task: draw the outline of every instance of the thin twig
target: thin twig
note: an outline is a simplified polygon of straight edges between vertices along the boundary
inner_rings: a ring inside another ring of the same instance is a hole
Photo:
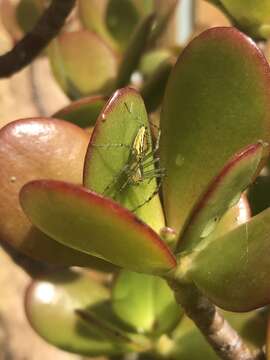
[[[75,4],[76,0],[52,0],[51,4],[45,11],[33,29],[33,30],[28,33],[15,45],[13,49],[9,51],[0,57],[0,78],[9,77],[31,63],[31,62],[48,44],[58,33],[62,27],[67,17],[70,13]]]
[[[265,360],[263,353],[257,354],[251,352],[239,335],[222,316],[218,311],[215,305],[210,302],[207,298],[202,295],[194,285],[189,284],[183,285],[174,280],[168,282],[174,291],[177,301],[184,309],[186,313],[195,323],[213,349],[222,360],[254,360],[258,359]]]

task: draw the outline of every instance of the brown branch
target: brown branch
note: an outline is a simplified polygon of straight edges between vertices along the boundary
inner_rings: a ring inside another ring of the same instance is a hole
[[[175,280],[169,280],[169,284],[174,291],[177,302],[182,306],[186,313],[193,321],[197,326],[213,349],[221,359],[226,360],[259,360],[257,359],[265,360],[265,356],[262,352],[253,354],[243,341],[239,335],[230,325],[217,310],[216,306],[211,303],[207,298],[202,295],[194,285],[190,284],[180,284]]]
[[[58,33],[62,27],[67,17],[75,4],[76,0],[52,0],[51,4],[45,11],[31,32],[27,34],[15,45],[13,49],[0,57],[0,78],[9,77],[31,63],[31,62],[48,44]]]

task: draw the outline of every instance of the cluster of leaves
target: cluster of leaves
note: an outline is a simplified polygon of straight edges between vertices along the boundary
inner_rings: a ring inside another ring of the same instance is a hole
[[[132,75],[138,68],[141,78],[136,81],[140,81],[141,92],[147,104],[148,110],[154,110],[159,104],[164,91],[164,87],[176,55],[180,50],[176,48],[156,47],[157,41],[164,32],[176,6],[177,0],[164,11],[156,12],[154,0],[143,1],[139,0],[109,0],[98,1],[79,0],[76,9],[78,16],[73,15],[59,36],[53,40],[45,52],[49,58],[52,70],[56,80],[66,94],[73,100],[89,95],[97,94],[107,96],[114,90],[129,84]],[[16,7],[8,0],[4,0],[1,4],[1,14],[6,27],[16,41],[21,37],[23,33],[30,30],[47,2],[43,0],[21,0]]]
[[[179,308],[174,299],[173,294],[166,282],[158,277],[121,270],[118,274],[113,284],[108,288],[108,284],[96,280],[88,274],[71,271],[59,272],[32,283],[27,290],[25,304],[27,317],[35,331],[50,343],[64,350],[88,356],[105,355],[112,357],[137,352],[140,359],[151,359],[166,358],[187,360],[191,358],[197,360],[203,358],[211,360],[219,359],[197,329]],[[237,314],[229,312],[223,312],[224,316],[231,322],[252,348],[261,347],[264,343],[265,339],[266,313],[250,312],[246,314]]]
[[[228,17],[234,25],[249,35],[254,39],[259,40],[264,40],[269,38],[270,34],[270,17],[269,13],[270,9],[270,4],[268,0],[257,1],[247,0],[206,0],[215,5],[223,11]]]
[[[270,243],[270,210],[266,209],[251,218],[245,191],[259,173],[269,156],[270,124],[270,67],[262,53],[248,37],[234,28],[215,28],[202,33],[185,48],[170,74],[163,101],[160,119],[160,133],[148,118],[147,110],[157,108],[155,86],[146,98],[143,85],[140,93],[130,86],[119,89],[106,101],[106,96],[115,89],[129,83],[132,72],[139,66],[146,78],[155,79],[165,58],[158,52],[143,55],[143,51],[168,20],[171,10],[161,17],[153,31],[153,16],[150,9],[143,7],[144,18],[139,22],[143,1],[111,1],[105,2],[79,1],[81,21],[88,30],[64,33],[52,43],[48,52],[57,78],[63,89],[72,97],[92,94],[92,96],[75,101],[49,118],[33,118],[14,121],[0,130],[0,163],[1,201],[0,238],[31,257],[59,266],[78,266],[114,273],[112,282],[94,280],[87,271],[61,271],[32,282],[26,294],[26,313],[34,329],[49,342],[65,350],[90,356],[105,355],[112,357],[133,352],[154,358],[187,359],[217,359],[217,355],[204,341],[199,332],[183,313],[167,283],[193,284],[216,305],[225,310],[224,314],[252,347],[261,347],[265,340],[266,312],[253,311],[270,303],[269,259],[268,250]],[[214,2],[230,11],[240,24],[237,13],[225,0]],[[154,66],[147,66],[146,55]],[[244,315],[228,313],[250,311]],[[262,27],[257,26],[258,35]]]

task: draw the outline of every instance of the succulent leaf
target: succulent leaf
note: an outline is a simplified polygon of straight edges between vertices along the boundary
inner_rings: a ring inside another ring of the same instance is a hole
[[[176,260],[170,251],[154,231],[130,212],[116,203],[82,187],[64,182],[48,180],[36,180],[25,185],[20,192],[20,199],[23,209],[34,225],[59,242],[65,245],[88,254],[93,255],[133,271],[157,274],[164,274],[176,266]]]
[[[229,208],[237,204],[243,192],[254,179],[255,175],[259,173],[259,166],[263,158],[266,154],[267,145],[260,143],[251,145],[243,149],[232,157],[223,168],[219,174],[214,178],[209,186],[194,208],[185,230],[179,240],[179,250],[184,251],[190,250],[195,247],[203,239],[210,235],[215,229],[221,218]]]
[[[109,90],[116,75],[118,61],[115,53],[95,34],[87,30],[82,30],[78,31],[61,33],[50,45],[48,52],[53,72],[57,81],[70,98],[75,99],[84,96],[99,93],[103,93]]]
[[[102,96],[90,96],[74,101],[67,106],[61,109],[55,113],[52,117],[65,120],[73,123],[83,128],[88,128],[86,127],[94,126],[99,115],[105,103],[105,98]]]
[[[133,0],[109,0],[107,5],[106,12],[105,22],[109,31],[111,35],[119,45],[120,49],[124,50],[128,45],[131,37],[140,19],[139,13],[135,5]]]
[[[119,66],[118,73],[116,79],[115,88],[120,88],[129,84],[132,73],[134,72],[139,64],[147,43],[151,29],[155,19],[155,14],[150,14],[138,24],[129,42],[129,44],[124,53],[121,62]]]
[[[90,325],[84,321],[77,315],[76,311],[81,310],[93,317],[97,317],[102,320],[106,322],[106,313],[110,312],[108,303],[110,295],[108,289],[94,280],[88,274],[81,274],[69,271],[65,271],[50,275],[35,281],[31,284],[26,293],[25,304],[27,318],[35,331],[47,341],[53,345],[67,351],[87,356],[110,355],[120,354],[132,350],[131,344],[125,341],[112,339],[108,333],[95,324]]]
[[[130,210],[138,209],[135,212],[138,217],[149,225],[158,232],[164,225],[163,213],[158,195],[156,195],[149,201],[148,201],[158,189],[155,173],[155,165],[153,162],[156,154],[151,154],[152,150],[151,132],[145,107],[142,99],[136,90],[129,88],[124,88],[117,91],[110,99],[104,108],[98,119],[92,135],[85,159],[84,172],[84,185],[91,190],[114,199]],[[143,129],[147,130],[142,135],[143,144],[144,142],[149,148],[141,161],[138,157],[132,155],[134,150],[134,142],[139,133]],[[136,181],[135,176],[139,171],[142,177]],[[139,164],[143,164],[143,170],[137,168]],[[147,177],[152,172],[152,178]],[[146,172],[147,176],[142,173]]]
[[[84,27],[92,32],[96,33],[111,47],[118,52],[118,45],[113,38],[110,33],[106,25],[105,18],[106,20],[106,13],[108,2],[108,0],[79,0],[78,5],[79,15],[81,20]]]
[[[128,324],[138,332],[143,333],[162,334],[171,330],[176,326],[181,317],[182,313],[179,306],[176,302],[173,293],[165,281],[159,277],[131,272],[130,271],[122,270],[116,279],[112,292],[112,305],[116,314],[123,322]]]
[[[265,39],[269,38],[270,34],[270,2],[267,0],[256,1],[248,0],[219,0],[219,1],[229,15],[230,14],[236,23],[237,27],[244,31],[249,35],[258,39]]]
[[[0,130],[0,180],[1,184],[0,203],[1,220],[0,225],[0,237],[2,241],[7,241],[18,250],[23,252],[34,258],[53,264],[61,266],[69,266],[74,265],[99,267],[112,269],[111,265],[94,257],[91,257],[64,246],[51,239],[32,225],[24,214],[19,203],[19,191],[24,184],[34,179],[43,178],[66,180],[76,183],[80,183],[82,178],[83,162],[89,139],[89,135],[78,127],[70,123],[60,120],[45,118],[32,118],[12,122]]]
[[[211,180],[215,177],[232,155],[242,148],[259,140],[269,141],[270,133],[269,115],[270,111],[270,71],[268,63],[261,52],[251,40],[234,28],[214,28],[206,31],[192,41],[181,54],[169,78],[164,98],[161,121],[161,156],[162,166],[166,168],[167,175],[163,186],[165,210],[169,226],[181,232],[193,207]]]
[[[214,236],[208,238],[202,248],[194,254],[189,272],[189,275],[199,288],[216,304],[222,308],[232,311],[247,311],[261,307],[269,303],[270,299],[269,289],[270,285],[269,278],[270,262],[268,254],[270,243],[270,209],[267,209],[247,222],[218,238]]]

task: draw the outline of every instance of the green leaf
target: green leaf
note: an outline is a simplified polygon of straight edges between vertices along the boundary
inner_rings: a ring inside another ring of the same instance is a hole
[[[154,11],[155,4],[155,0],[133,0],[133,2],[137,9],[139,13],[142,17],[144,17],[148,15],[152,12]]]
[[[270,35],[270,4],[269,0],[262,0],[258,1],[248,0],[219,0],[220,2],[231,16],[236,20],[238,27],[242,30],[246,32],[251,36],[257,38],[262,38],[267,39]]]
[[[192,41],[188,47],[181,54],[170,76],[164,98],[161,121],[161,159],[167,175],[163,183],[164,197],[164,205],[169,226],[181,231],[189,216],[191,211],[209,183],[215,177],[232,155],[242,148],[259,140],[269,141],[270,87],[270,75],[269,66],[265,58],[252,41],[234,28],[215,28],[206,31]]]
[[[182,313],[174,298],[172,291],[164,280],[158,277],[149,275],[135,273],[123,270],[117,277],[112,293],[112,306],[117,316],[125,323],[133,327],[138,333],[148,333],[161,334],[169,331],[173,329],[181,318]]]
[[[65,182],[45,180],[36,180],[25,185],[20,194],[21,205],[33,224],[57,241],[72,248],[98,257],[130,270],[134,271],[158,274],[163,274],[175,267],[176,261],[171,252],[152,229],[143,223],[129,211],[121,207],[116,203],[84,188]]]
[[[109,32],[105,22],[106,16],[107,5],[108,1],[106,0],[79,0],[78,3],[79,16],[82,23],[84,27],[92,32],[96,33],[113,49],[118,51],[118,45],[113,38]]]
[[[178,0],[174,0],[173,2],[167,3],[165,7],[165,11],[159,13],[153,28],[149,39],[148,44],[149,47],[153,47],[156,43],[159,38],[164,34],[169,24],[171,19],[175,13],[179,2]],[[157,4],[156,7],[158,6]]]
[[[242,195],[238,203],[227,211],[218,223],[215,229],[214,230],[212,235],[216,237],[219,237],[240,225],[246,222],[250,219],[251,215],[251,211],[249,205],[249,203],[245,194],[242,194]]]
[[[75,183],[80,183],[82,178],[83,162],[89,139],[89,135],[78,127],[65,121],[46,118],[34,118],[15,121],[2,128],[0,132],[0,209],[1,216],[0,225],[0,239],[8,242],[18,250],[23,252],[34,258],[57,265],[64,266],[70,265],[91,266],[112,269],[111,265],[94,257],[91,257],[57,243],[41,232],[30,223],[20,207],[19,200],[19,192],[23,185],[32,180],[42,178],[65,180]]]
[[[161,104],[163,99],[166,86],[167,82],[173,66],[172,61],[168,60],[162,63],[151,76],[145,82],[141,89],[141,94],[144,100],[147,112],[152,112],[156,111]]]
[[[90,325],[85,323],[76,313],[76,310],[81,309],[91,316],[98,316],[102,321],[102,316],[106,316],[106,313],[101,314],[98,308],[103,307],[109,299],[109,290],[94,280],[86,274],[81,274],[69,271],[53,274],[33,282],[27,290],[25,302],[26,314],[31,325],[38,334],[51,344],[67,351],[87,356],[109,355],[127,352],[130,345],[127,341],[111,339],[108,333],[94,324]]]
[[[40,16],[42,12],[42,4],[40,0],[21,0],[18,5],[16,9],[16,15],[18,23],[18,24],[23,31],[25,33],[29,32],[33,28]]]
[[[169,49],[165,48],[164,48],[155,49],[148,52],[143,55],[140,62],[139,66],[139,70],[145,78],[146,78],[152,75],[164,61],[168,60],[172,56],[172,52]]]
[[[109,90],[116,75],[118,63],[115,53],[95,34],[86,30],[71,32],[65,32],[58,36],[51,44],[49,48],[49,57],[54,75],[59,84],[66,93],[72,98],[77,98],[82,96],[105,92]]]
[[[104,108],[97,121],[87,152],[85,159],[84,174],[84,186],[95,192],[114,199],[130,210],[138,209],[135,212],[138,217],[149,225],[158,232],[164,225],[164,220],[163,213],[158,195],[153,196],[158,189],[155,173],[153,158],[155,154],[151,155],[152,148],[151,139],[151,132],[145,107],[142,99],[136,90],[129,88],[125,88],[119,90],[113,95]],[[144,141],[148,144],[148,149],[142,160],[139,160],[133,156],[135,138],[144,127],[146,129]],[[138,172],[138,164],[143,165],[140,173],[142,176],[142,181],[131,181]],[[148,171],[150,178],[143,174]],[[152,196],[151,201],[148,201]]]
[[[132,74],[136,69],[139,63],[148,40],[154,20],[155,20],[155,14],[150,14],[144,19],[139,23],[131,38],[124,54],[121,62],[119,66],[118,72],[115,85],[115,89],[120,88],[126,85],[130,82],[130,78]]]
[[[178,250],[187,251],[197,246],[200,241],[210,235],[215,229],[218,223],[227,210],[238,203],[242,193],[252,181],[258,172],[258,168],[264,155],[265,145],[260,143],[248,146],[232,157],[223,168],[219,174],[214,178],[203,195],[195,206],[189,220],[186,228],[179,241]]]
[[[248,311],[265,305],[270,302],[270,282],[269,278],[270,262],[268,254],[270,243],[270,209],[267,209],[247,222],[219,238],[210,236],[205,242],[200,250],[194,253],[188,275],[205,294],[216,304],[222,308],[233,311]]]
[[[140,19],[139,14],[134,4],[134,0],[109,0],[107,5],[105,22],[109,31],[112,36],[120,46],[121,49],[125,49],[129,43],[132,34],[134,30]]]
[[[76,101],[73,101],[72,103],[56,112],[52,117],[65,120],[73,123],[83,128],[94,126],[99,115],[105,103],[104,97],[100,96],[89,96],[91,97],[86,97]]]

